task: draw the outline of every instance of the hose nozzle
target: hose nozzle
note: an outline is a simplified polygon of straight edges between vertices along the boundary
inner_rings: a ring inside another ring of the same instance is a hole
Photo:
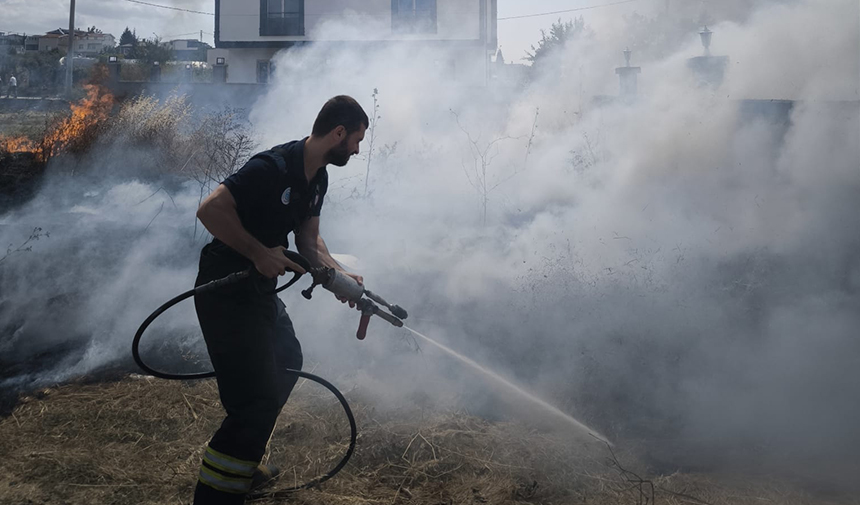
[[[357,337],[364,340],[370,316],[375,315],[380,317],[396,327],[403,327],[403,319],[407,319],[407,311],[396,305],[391,305],[381,297],[366,289],[352,278],[333,268],[313,268],[308,271],[312,274],[313,280],[312,285],[301,293],[309,301],[312,297],[313,289],[318,285],[331,292],[341,299],[354,303],[362,314]],[[388,309],[390,313],[379,308],[374,302],[378,303]]]

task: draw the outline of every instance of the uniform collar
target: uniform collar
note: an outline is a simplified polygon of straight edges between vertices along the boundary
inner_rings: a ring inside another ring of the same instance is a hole
[[[304,138],[284,144],[278,147],[285,152],[286,156],[285,162],[287,171],[295,180],[300,182],[304,186],[308,186],[326,175],[326,166],[320,167],[312,181],[308,181],[304,171],[304,151],[305,143],[309,137]]]

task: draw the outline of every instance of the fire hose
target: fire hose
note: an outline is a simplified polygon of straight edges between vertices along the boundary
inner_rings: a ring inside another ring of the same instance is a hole
[[[307,259],[294,251],[284,250],[286,256],[311,274],[313,281],[309,288],[301,292],[308,301],[312,298],[313,289],[318,285],[347,301],[354,303],[361,314],[357,338],[362,341],[365,337],[370,317],[375,314],[398,328],[403,326],[403,319],[407,319],[407,312],[399,306],[390,304],[380,297],[358,284],[355,280],[332,268],[324,267],[311,267]],[[139,349],[140,340],[143,334],[153,321],[170,308],[191,297],[223,288],[244,281],[253,281],[261,275],[252,267],[246,270],[230,274],[223,278],[214,280],[196,287],[172,298],[160,306],[145,319],[136,332],[132,345],[132,355],[138,366],[147,373],[158,378],[170,380],[191,380],[215,377],[215,371],[182,374],[163,372],[150,367],[142,360]],[[328,472],[306,483],[272,492],[252,494],[248,497],[252,499],[265,497],[274,498],[282,497],[291,492],[316,486],[332,478],[346,465],[354,452],[357,439],[357,429],[354,416],[345,397],[334,385],[319,376],[299,370],[287,369],[287,373],[318,383],[333,393],[343,408],[350,426],[350,441],[347,451],[340,461]],[[271,291],[264,292],[257,290],[260,295],[274,295],[294,285],[303,274],[293,271],[293,277],[283,285]],[[384,306],[389,312],[380,308],[377,304]]]

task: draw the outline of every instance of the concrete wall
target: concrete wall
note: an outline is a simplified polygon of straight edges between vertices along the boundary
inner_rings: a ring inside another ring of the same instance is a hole
[[[211,65],[215,66],[217,57],[224,57],[227,64],[227,83],[243,83],[248,84],[257,82],[257,64],[258,60],[271,61],[278,50],[277,48],[249,48],[247,49],[215,49],[208,51],[207,62]]]
[[[111,91],[119,101],[141,95],[150,95],[160,98],[164,98],[174,95],[185,95],[191,103],[201,106],[209,106],[217,108],[227,106],[235,108],[250,109],[261,94],[266,91],[266,86],[254,84],[192,83],[178,84],[174,83],[119,81],[109,85]]]
[[[423,56],[432,55],[427,57],[427,72],[441,74],[454,85],[483,86],[487,85],[489,66],[489,56],[483,46],[466,46],[452,51],[451,48],[427,48]],[[227,65],[227,83],[257,83],[257,61],[271,61],[280,49],[274,48],[242,48],[240,49],[213,49],[208,52],[207,62],[214,66],[218,57],[224,57]],[[292,78],[275,73],[274,77],[280,79]],[[438,58],[431,57],[434,52],[438,52]]]

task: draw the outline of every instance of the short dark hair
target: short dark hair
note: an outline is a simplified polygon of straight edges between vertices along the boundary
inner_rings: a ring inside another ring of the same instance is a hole
[[[354,98],[344,95],[339,95],[328,100],[321,109],[313,125],[312,134],[316,136],[323,136],[329,133],[338,126],[344,126],[348,134],[359,130],[361,124],[366,128],[369,127],[369,122],[368,117],[362,108]]]

